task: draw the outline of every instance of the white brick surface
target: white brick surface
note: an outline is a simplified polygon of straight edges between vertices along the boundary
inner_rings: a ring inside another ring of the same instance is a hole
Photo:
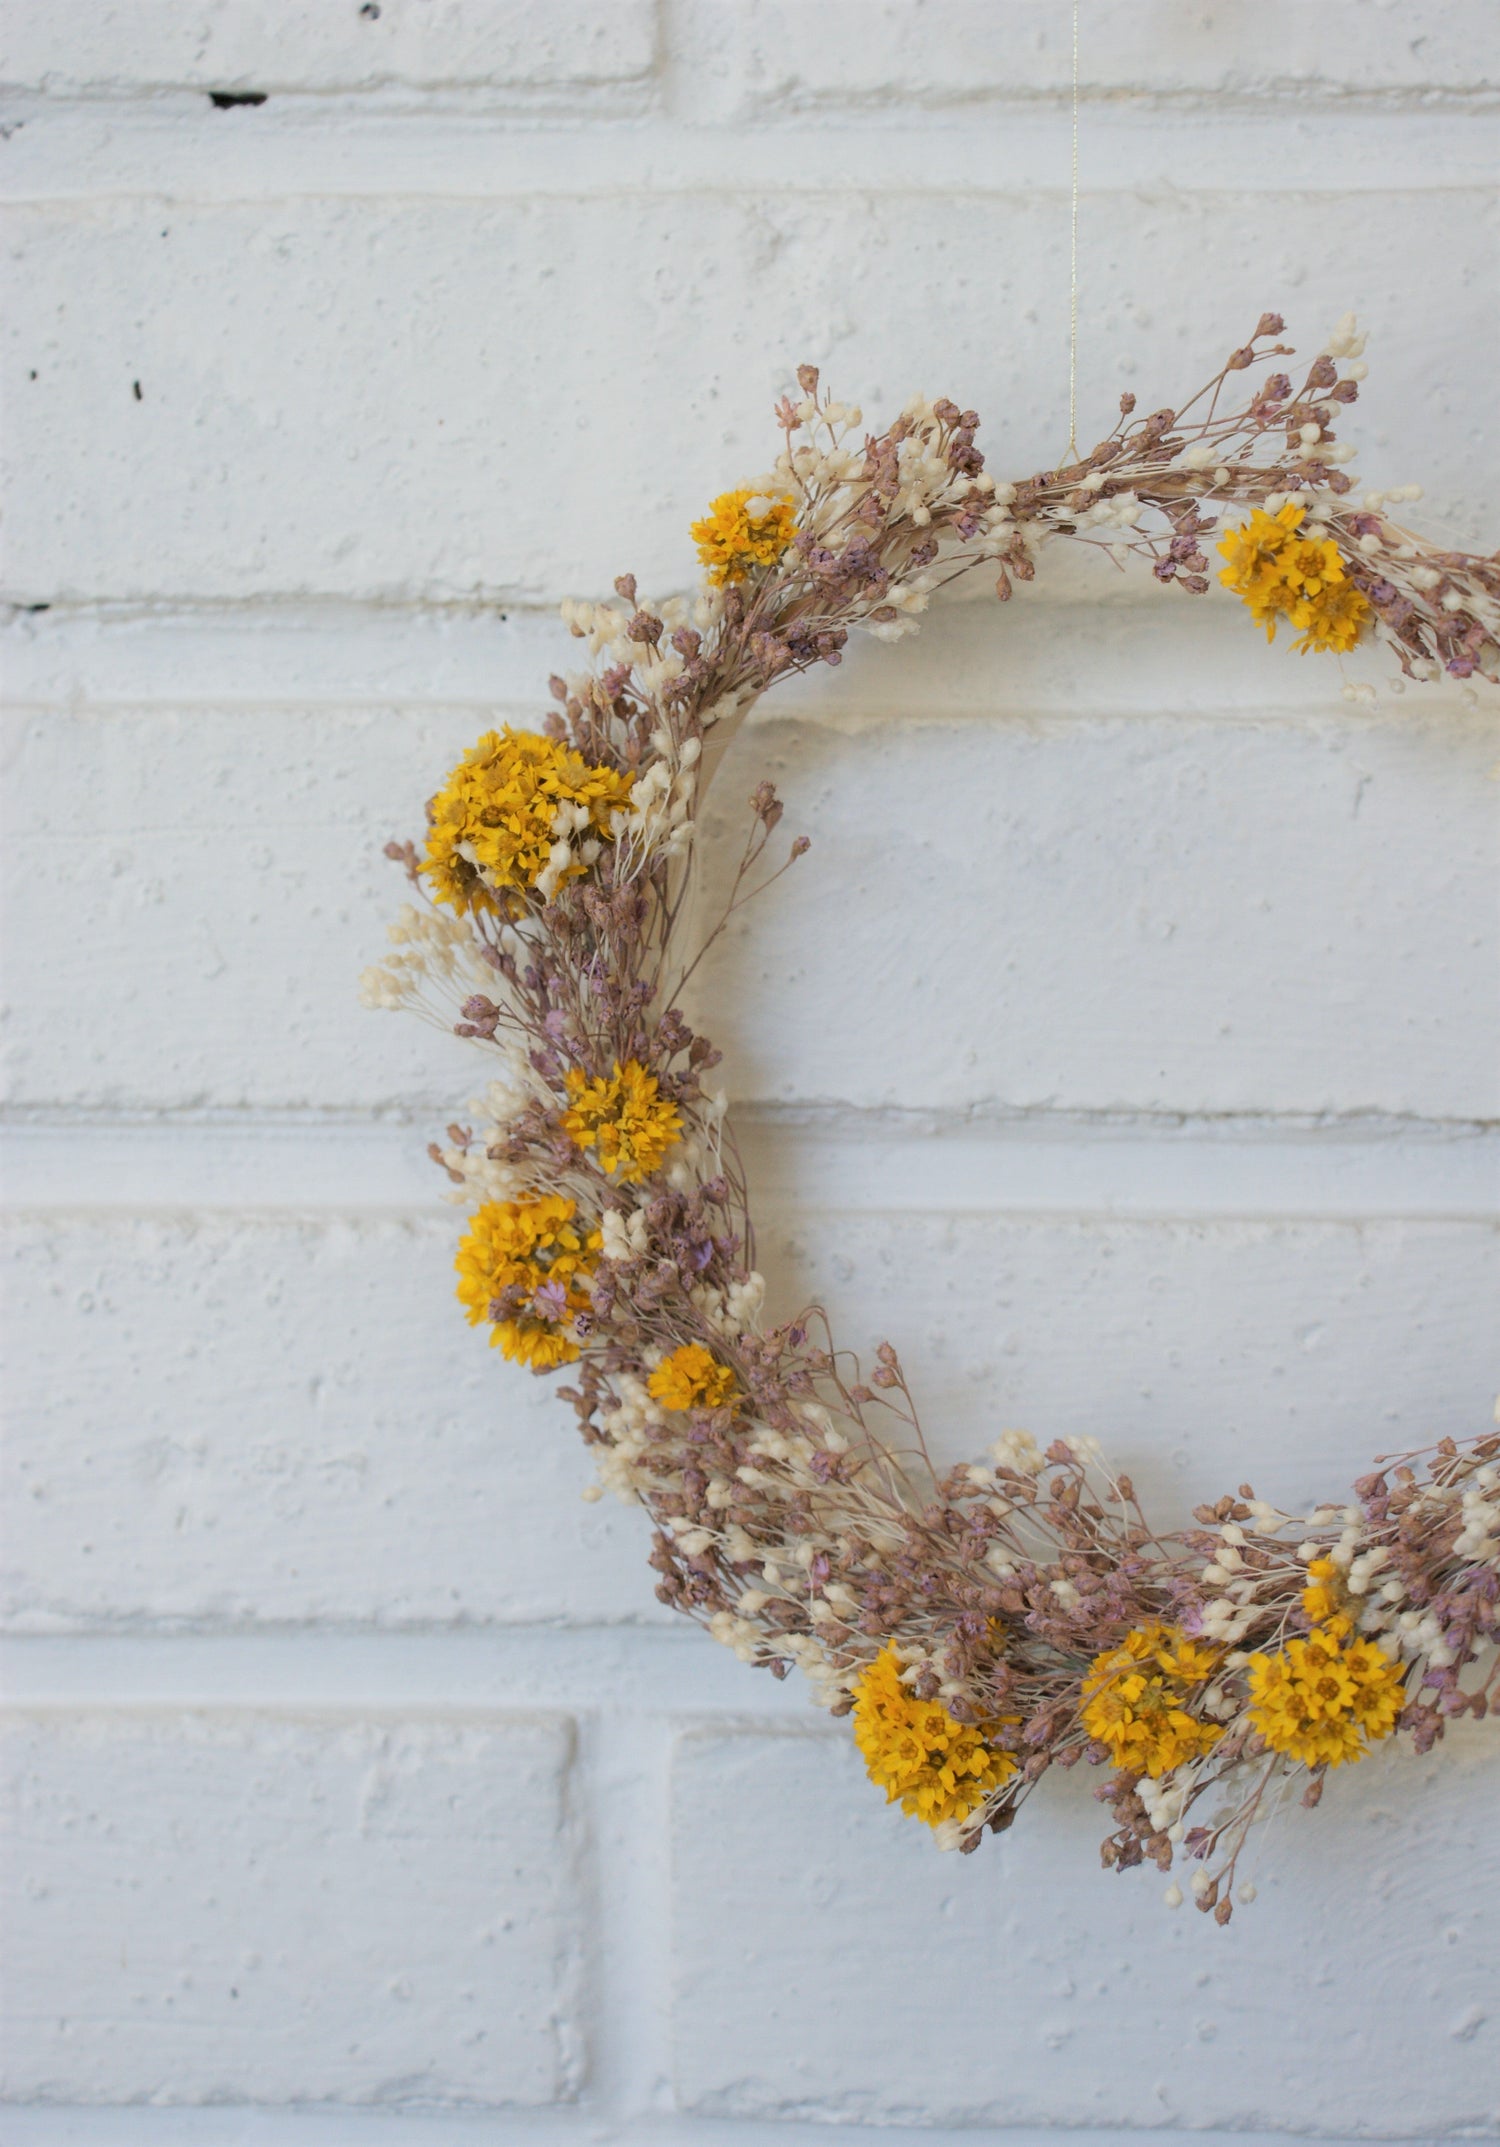
[[[71,721],[53,709],[26,719],[5,802],[18,855],[28,852],[26,875],[12,880],[12,911],[36,925],[16,946],[9,972],[17,1099],[136,1105],[304,1102],[316,1107],[417,1093],[461,1104],[487,1078],[482,1055],[413,1021],[373,1016],[358,1005],[359,970],[386,950],[385,927],[409,894],[401,872],[381,854],[386,839],[421,833],[424,799],[489,715],[279,710],[147,713]],[[53,783],[83,755],[110,834],[86,878],[64,867],[44,825]],[[79,987],[108,997],[107,1036],[70,999]]]
[[[11,1381],[5,1503],[12,1516],[0,1612],[17,1631],[104,1630],[113,1622],[412,1626],[663,1620],[646,1563],[649,1529],[639,1512],[579,1500],[593,1473],[569,1413],[544,1382],[505,1364],[464,1322],[449,1287],[457,1215],[425,1224],[90,1218],[14,1230],[8,1294],[29,1346]],[[788,1222],[762,1209],[762,1249],[780,1313],[825,1302],[842,1345],[866,1355],[887,1336],[901,1347],[934,1451],[946,1460],[977,1456],[1003,1426],[1024,1425],[1042,1438],[1101,1433],[1168,1525],[1252,1472],[1265,1496],[1312,1502],[1341,1493],[1376,1452],[1482,1429],[1494,1395],[1493,1308],[1500,1296],[1500,1240],[1483,1224],[1104,1223],[1094,1219],[824,1215]]]
[[[903,725],[844,739],[797,725],[757,729],[737,744],[709,813],[714,825],[768,772],[788,804],[788,825],[812,835],[812,854],[734,924],[702,988],[704,1026],[724,1045],[730,1091],[754,1097],[843,1099],[863,1105],[1017,1105],[1199,1111],[1364,1109],[1491,1117],[1500,1101],[1500,1013],[1493,897],[1500,847],[1492,786],[1493,722],[1476,722],[1466,748],[1450,719],[1434,752],[1405,724],[1272,724],[1226,733],[1133,719],[1123,723]],[[719,855],[736,858],[742,837],[725,832]],[[1417,835],[1417,824],[1446,831],[1437,846]]]
[[[1072,84],[1071,9],[1052,0],[817,0],[812,11],[792,0],[698,0],[684,20],[698,41],[692,58],[733,109],[747,116],[958,106],[1065,94]],[[1480,0],[1423,11],[1418,29],[1411,9],[1387,0],[1333,0],[1311,15],[1292,0],[1246,8],[1231,4],[1180,6],[1164,11],[1129,0],[1083,0],[1079,84],[1086,95],[1292,97],[1329,92],[1474,95],[1500,83],[1500,46],[1493,14]]]
[[[133,0],[131,5],[88,6],[84,0],[8,1],[0,37],[0,80],[52,90],[243,86],[283,90],[367,90],[395,84],[436,88],[589,83],[648,74],[656,57],[650,0],[614,0],[607,9],[565,0],[529,5],[523,0],[379,0],[378,7],[319,7],[293,0],[246,10],[234,0]],[[805,109],[937,107],[1060,95],[1072,79],[1068,11],[1046,0],[723,0],[674,0],[665,69],[748,117],[762,120]],[[1087,0],[1079,78],[1086,94],[1284,98],[1332,93],[1475,96],[1500,82],[1493,17],[1484,0],[1446,0],[1414,29],[1411,9],[1385,0],[1326,0],[1313,19],[1293,0],[1271,0],[1250,13],[1228,4],[1178,9],[1170,27],[1137,0]]]
[[[29,1345],[10,1385],[5,1458],[18,1525],[8,1533],[5,1616],[33,1631],[139,1619],[220,1623],[369,1622],[379,1627],[483,1622],[663,1620],[647,1567],[648,1529],[613,1501],[585,1507],[580,1496],[593,1473],[570,1416],[545,1382],[506,1364],[465,1321],[452,1293],[452,1256],[462,1216],[442,1209],[430,1223],[84,1219],[59,1231],[43,1225],[14,1233],[8,1297]]]
[[[1093,1848],[1105,1827],[1085,1770],[1045,1782],[1011,1832],[964,1860],[935,1852],[923,1829],[882,1807],[849,1742],[833,1736],[712,1732],[684,1740],[674,1778],[675,2072],[683,2101],[706,2116],[767,2114],[934,2125],[1191,2126],[1397,2136],[1495,2129],[1500,2122],[1494,1993],[1500,1962],[1492,1904],[1500,1870],[1484,1799],[1493,1761],[1480,1733],[1455,1739],[1436,1761],[1378,1757],[1331,1784],[1317,1814],[1290,1813],[1262,1836],[1251,1859],[1261,1898],[1224,1933],[1189,1908],[1170,1914],[1156,1872],[1100,1873]]]
[[[313,0],[283,0],[247,7],[238,0],[134,0],[96,7],[67,0],[8,0],[0,24],[0,82],[48,90],[182,87],[260,92],[370,90],[397,84],[415,88],[587,89],[637,79],[648,72],[654,55],[653,0],[614,0],[604,8],[573,0],[388,0],[332,6]]]
[[[987,420],[981,440],[1000,474],[1025,474],[1065,441],[1066,164],[1052,192],[803,196],[765,188],[499,200],[287,200],[207,207],[155,200],[32,206],[12,212],[5,301],[6,483],[11,508],[5,587],[28,601],[265,594],[537,598],[600,593],[627,567],[652,587],[679,586],[693,571],[686,524],[712,494],[765,467],[775,446],[769,407],[800,358],[823,362],[837,390],[891,415],[914,389],[950,394]],[[1107,430],[1124,386],[1155,403],[1187,397],[1272,302],[1284,303],[1308,352],[1346,306],[1390,324],[1355,424],[1367,482],[1425,482],[1434,526],[1477,541],[1488,528],[1485,379],[1468,356],[1493,344],[1500,304],[1493,193],[1346,195],[1325,191],[1191,196],[1165,187],[1090,197],[1087,228],[1094,273],[1112,295],[1090,305],[1081,388],[1083,423]],[[723,332],[746,290],[755,292],[755,335]],[[1432,243],[1435,214],[1465,235],[1458,261]],[[1422,317],[1442,320],[1441,357],[1415,328]]]
[[[1464,1118],[1495,1117],[1500,1094],[1493,721],[1457,712],[1427,721],[1338,717],[1220,731],[1147,720],[883,725],[850,738],[800,723],[755,727],[736,743],[708,812],[719,857],[739,856],[745,796],[769,772],[815,849],[737,923],[702,976],[700,1018],[726,1051],[724,1079],[740,1099],[836,1099],[864,1106],[1413,1112]],[[12,914],[35,921],[9,959],[11,1098],[20,1104],[402,1106],[448,1114],[484,1080],[484,1055],[408,1020],[362,1012],[354,988],[407,889],[380,849],[387,836],[421,830],[421,801],[490,712],[275,710],[16,715],[5,811]],[[88,767],[95,869],[81,875],[48,814]]]
[[[769,1233],[761,1252],[788,1313],[811,1300],[826,1304],[841,1344],[871,1361],[875,1342],[890,1338],[902,1353],[934,1451],[946,1460],[975,1459],[1004,1427],[1028,1428],[1043,1442],[1072,1433],[1101,1437],[1174,1526],[1186,1520],[1191,1503],[1229,1491],[1249,1473],[1270,1499],[1338,1497],[1378,1452],[1486,1429],[1496,1384],[1493,1307],[1500,1301],[1500,1238],[1491,1226],[1116,1223],[1090,1219],[819,1217]]]
[[[579,1908],[566,1801],[571,1731],[561,1717],[375,1718],[113,1710],[87,1715],[41,1711],[12,1719],[6,1734],[10,1847],[7,1853],[5,2095],[11,2099],[99,2102],[448,2102],[534,2104],[569,2096],[581,2074],[577,2007]]]

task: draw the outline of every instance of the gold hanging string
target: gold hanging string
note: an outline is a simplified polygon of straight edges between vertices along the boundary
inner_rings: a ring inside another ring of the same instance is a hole
[[[1070,331],[1068,460],[1075,463],[1079,460],[1076,432],[1077,400],[1079,171],[1079,0],[1073,0],[1072,15],[1072,134],[1070,248]]]

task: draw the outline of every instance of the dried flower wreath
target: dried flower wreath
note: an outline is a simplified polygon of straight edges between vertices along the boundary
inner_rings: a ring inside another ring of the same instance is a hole
[[[795,1666],[852,1730],[874,1781],[953,1848],[1004,1828],[1050,1766],[1108,1765],[1106,1866],[1190,1864],[1195,1903],[1225,1923],[1248,1827],[1291,1787],[1316,1805],[1327,1775],[1399,1730],[1426,1751],[1451,1719],[1500,1701],[1500,1436],[1440,1445],[1371,1470],[1347,1502],[1289,1515],[1241,1484],[1176,1534],[1158,1535],[1092,1440],[1002,1435],[985,1462],[936,1471],[895,1349],[882,1343],[867,1383],[816,1310],[769,1328],[726,1100],[703,1085],[719,1054],[681,1015],[679,995],[704,946],[680,956],[696,812],[711,772],[748,707],[777,680],[839,659],[852,627],[889,641],[911,633],[939,585],[986,562],[1001,600],[1033,577],[1042,544],[1060,536],[1150,558],[1156,578],[1195,596],[1209,588],[1206,542],[1223,508],[1246,514],[1220,536],[1221,575],[1271,637],[1285,620],[1304,654],[1383,640],[1409,677],[1496,680],[1500,662],[1500,560],[1429,545],[1387,511],[1418,489],[1355,497],[1334,423],[1358,394],[1363,341],[1348,317],[1298,385],[1273,369],[1246,402],[1225,409],[1232,377],[1290,354],[1272,314],[1188,405],[1135,420],[1129,394],[1109,436],[1070,465],[1002,484],[984,471],[974,412],[915,398],[882,434],[824,393],[811,366],[776,413],[785,441],[771,472],[722,496],[691,530],[706,574],[696,596],[651,605],[623,575],[617,604],[564,606],[595,668],[550,684],[557,707],[540,730],[482,736],[431,800],[426,846],[389,844],[421,896],[390,930],[395,950],[363,980],[367,1004],[415,1008],[497,1054],[503,1071],[434,1156],[473,1213],[457,1255],[460,1300],[505,1355],[541,1373],[576,1364],[573,1404],[605,1487],[649,1512],[658,1596],[777,1678]],[[762,782],[726,916],[747,899],[783,806]]]

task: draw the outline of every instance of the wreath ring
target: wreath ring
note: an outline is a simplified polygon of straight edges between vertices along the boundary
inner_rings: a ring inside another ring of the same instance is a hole
[[[749,706],[778,680],[839,659],[851,631],[902,639],[946,580],[984,566],[1005,601],[1061,538],[1146,557],[1159,581],[1201,596],[1216,543],[1227,582],[1272,640],[1284,623],[1305,655],[1381,640],[1409,677],[1500,681],[1500,559],[1445,550],[1405,529],[1389,510],[1419,489],[1356,496],[1335,427],[1364,377],[1363,339],[1348,316],[1294,388],[1271,313],[1195,398],[1137,420],[1133,397],[1091,452],[1012,484],[985,472],[974,412],[916,397],[883,433],[828,396],[811,366],[776,411],[784,443],[770,472],[719,497],[692,530],[705,576],[695,596],[651,605],[623,575],[615,604],[563,606],[592,668],[550,684],[556,706],[538,732],[487,732],[429,802],[425,845],[389,843],[419,896],[390,929],[393,951],[363,979],[366,1004],[417,1008],[486,1049],[493,1076],[469,1123],[429,1149],[472,1214],[457,1257],[460,1301],[505,1355],[543,1374],[561,1367],[600,1481],[650,1514],[657,1595],[775,1677],[801,1670],[821,1705],[848,1717],[873,1781],[947,1846],[967,1851],[1005,1827],[1050,1767],[1107,1766],[1105,1866],[1187,1867],[1195,1905],[1227,1923],[1249,1827],[1290,1790],[1316,1805],[1328,1774],[1398,1731],[1420,1750],[1500,1698],[1500,1435],[1387,1459],[1337,1502],[1290,1515],[1240,1484],[1175,1534],[1158,1534],[1094,1442],[1005,1434],[982,1462],[937,1471],[896,1351],[883,1343],[867,1380],[816,1311],[767,1327],[742,1172],[722,1098],[704,1085],[719,1055],[682,1017],[681,990],[724,920],[684,957],[696,817],[712,773]],[[726,916],[778,874],[762,867],[783,806],[762,782]],[[1245,400],[1230,395],[1235,375],[1273,366]]]

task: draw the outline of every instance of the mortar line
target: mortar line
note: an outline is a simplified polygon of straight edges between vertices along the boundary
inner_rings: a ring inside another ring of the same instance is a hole
[[[90,2105],[6,2105],[7,2147],[366,2147],[584,2147],[816,2147],[995,2147],[1184,2147],[1331,2147],[1442,2147],[1442,2143],[1494,2137],[1467,2132],[1340,2136],[1270,2131],[1188,2129],[1179,2124],[1160,2126],[992,2125],[924,2126],[773,2116],[700,2116],[693,2112],[611,2121],[587,2104],[561,2109],[453,2108],[433,2111],[329,2105],[95,2106]]]
[[[777,1130],[800,1130],[831,1140],[1005,1140],[1043,1136],[1067,1139],[1118,1138],[1324,1141],[1349,1136],[1362,1142],[1409,1139],[1482,1139],[1500,1133],[1500,1117],[1394,1111],[1366,1105],[1318,1111],[1025,1104],[1012,1105],[860,1104],[833,1097],[802,1100],[763,1099],[731,1103],[734,1123]],[[385,1104],[149,1105],[34,1102],[0,1104],[0,1135],[30,1130],[128,1135],[143,1132],[289,1133],[341,1131],[407,1134],[426,1125],[434,1113],[453,1114],[451,1094]]]

